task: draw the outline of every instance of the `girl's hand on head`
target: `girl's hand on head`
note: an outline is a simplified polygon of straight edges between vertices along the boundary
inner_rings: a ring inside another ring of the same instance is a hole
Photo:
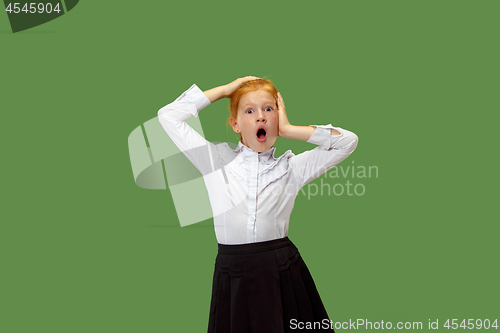
[[[259,79],[258,77],[252,76],[247,76],[245,77],[236,79],[236,80],[224,86],[225,90],[225,97],[229,97],[242,83],[252,80]]]
[[[279,120],[278,127],[279,125],[278,132],[278,136],[279,136],[283,137],[285,132],[291,125],[288,120],[283,99],[280,93],[278,91],[278,112]]]

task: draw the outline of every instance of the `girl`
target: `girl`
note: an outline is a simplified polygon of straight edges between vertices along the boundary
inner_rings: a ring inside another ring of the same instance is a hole
[[[267,333],[296,332],[300,328],[312,332],[322,330],[333,330],[312,278],[296,247],[287,237],[289,220],[297,194],[301,187],[313,180],[349,156],[357,146],[358,138],[354,133],[331,125],[294,126],[288,122],[283,99],[270,80],[248,76],[203,92],[194,84],[173,102],[159,110],[158,118],[162,126],[172,140],[203,175],[213,212],[215,231],[218,243],[218,254],[216,258],[208,329],[208,333]],[[207,141],[184,121],[191,116],[197,117],[201,109],[222,98],[229,98],[230,116],[228,120],[233,130],[240,135],[240,140],[234,151],[227,143],[215,144]],[[317,145],[314,149],[295,155],[289,150],[279,157],[274,156],[275,149],[274,144],[278,136],[305,141]]]

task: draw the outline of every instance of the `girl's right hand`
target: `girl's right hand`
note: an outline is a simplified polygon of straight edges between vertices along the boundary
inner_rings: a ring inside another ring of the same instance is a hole
[[[252,76],[245,76],[247,77],[239,78],[228,84],[224,86],[225,88],[225,97],[230,97],[235,90],[243,83],[252,80],[259,79],[258,77]]]

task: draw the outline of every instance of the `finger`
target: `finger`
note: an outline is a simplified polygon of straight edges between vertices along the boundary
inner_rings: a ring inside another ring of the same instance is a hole
[[[284,106],[284,101],[281,94],[278,92],[279,101],[278,102]]]

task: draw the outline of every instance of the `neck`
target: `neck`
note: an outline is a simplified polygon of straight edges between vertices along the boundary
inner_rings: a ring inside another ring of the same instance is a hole
[[[254,150],[245,144],[240,140],[241,144],[243,145],[249,149]],[[259,154],[263,152],[257,152]],[[273,147],[271,146],[269,149],[270,149]]]

